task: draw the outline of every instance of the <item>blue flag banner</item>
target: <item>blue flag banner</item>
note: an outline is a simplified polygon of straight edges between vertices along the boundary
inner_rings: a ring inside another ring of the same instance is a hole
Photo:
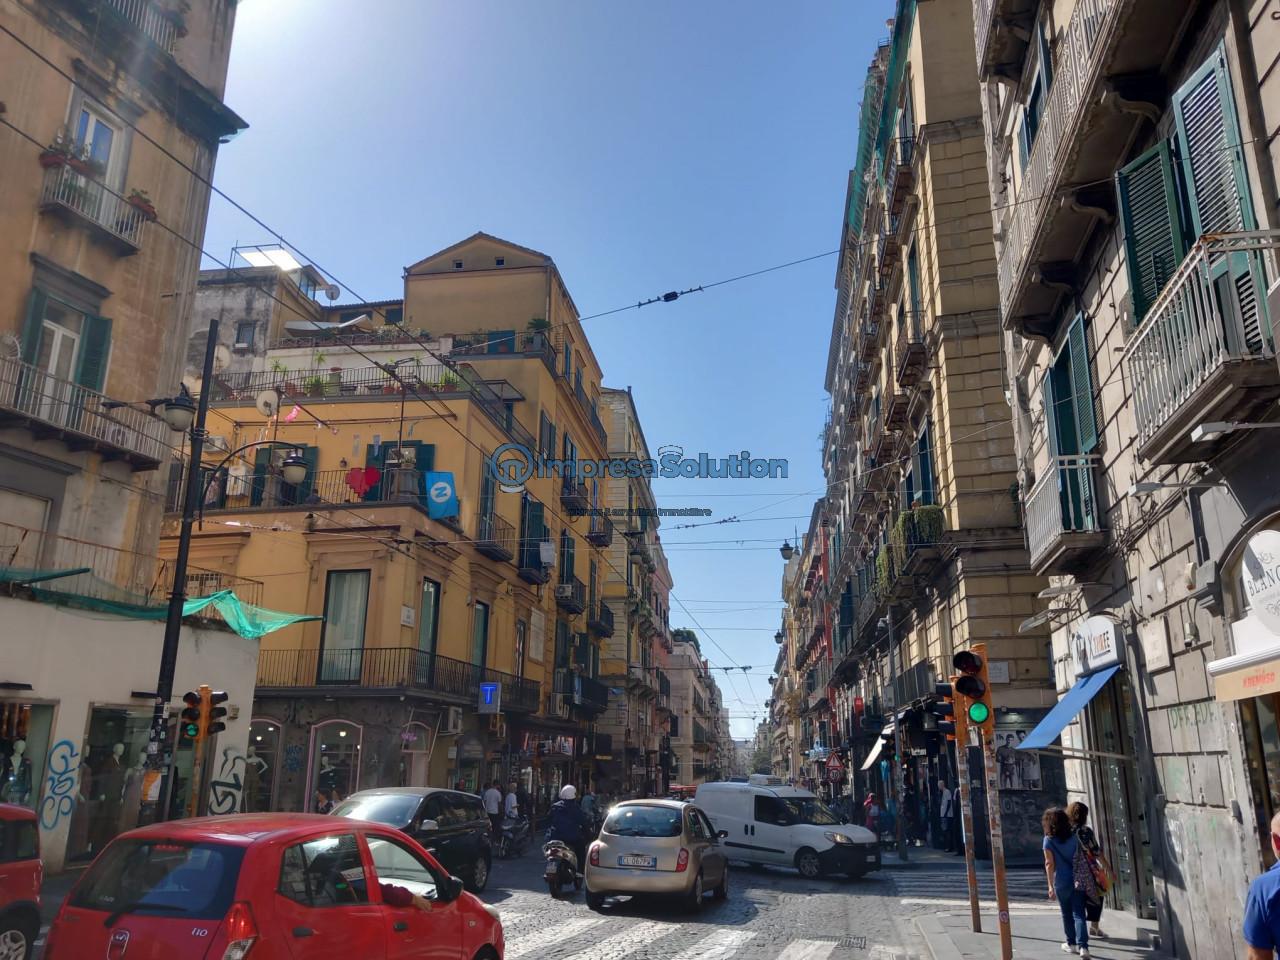
[[[457,517],[459,513],[459,504],[452,472],[427,472],[425,476],[426,496],[429,517],[434,519],[438,518]]]

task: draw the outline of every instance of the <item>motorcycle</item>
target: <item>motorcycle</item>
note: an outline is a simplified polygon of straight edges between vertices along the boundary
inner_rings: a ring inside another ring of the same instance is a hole
[[[566,885],[572,883],[575,890],[581,889],[583,877],[579,874],[576,854],[571,847],[559,840],[550,840],[543,846],[543,854],[546,859],[544,873],[545,878],[552,896],[558,898]]]
[[[500,859],[522,856],[527,848],[531,833],[531,826],[528,818],[524,817],[504,819],[501,825],[497,853]]]

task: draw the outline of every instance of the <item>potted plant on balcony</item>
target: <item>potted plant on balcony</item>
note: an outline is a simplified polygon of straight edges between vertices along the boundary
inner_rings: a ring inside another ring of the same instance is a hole
[[[126,198],[126,202],[140,212],[145,221],[153,222],[158,219],[157,212],[148,194],[142,190],[134,188]]]
[[[319,375],[314,375],[304,379],[303,386],[308,395],[312,397],[320,397],[324,395],[324,381]]]
[[[60,130],[55,136],[54,140],[39,154],[39,163],[45,169],[69,165],[71,159],[76,153],[73,142],[66,130]]]
[[[442,375],[439,384],[439,389],[444,390],[456,390],[460,384],[459,378],[451,373],[446,373]]]

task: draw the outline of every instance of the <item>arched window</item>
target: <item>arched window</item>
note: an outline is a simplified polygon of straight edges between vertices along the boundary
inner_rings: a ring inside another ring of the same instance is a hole
[[[282,726],[277,722],[269,719],[257,718],[251,720],[241,803],[241,812],[260,812],[275,810],[277,776],[281,755]]]
[[[327,813],[340,801],[358,789],[362,731],[361,725],[343,720],[332,720],[317,725],[312,729],[308,794],[306,808],[309,812]]]

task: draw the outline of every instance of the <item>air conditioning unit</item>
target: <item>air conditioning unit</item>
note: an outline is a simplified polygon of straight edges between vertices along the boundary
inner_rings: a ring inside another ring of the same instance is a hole
[[[448,707],[444,728],[440,731],[442,735],[456,735],[462,732],[463,717],[462,708],[454,706]]]
[[[219,450],[225,452],[230,451],[229,442],[226,438],[219,435],[210,434],[206,436],[205,443],[206,447],[212,450]]]
[[[573,584],[557,584],[555,587],[555,599],[559,600],[563,599],[568,600],[572,599],[573,593]]]
[[[546,567],[554,566],[556,559],[556,547],[554,542],[549,540],[539,542],[539,552],[541,563]]]

